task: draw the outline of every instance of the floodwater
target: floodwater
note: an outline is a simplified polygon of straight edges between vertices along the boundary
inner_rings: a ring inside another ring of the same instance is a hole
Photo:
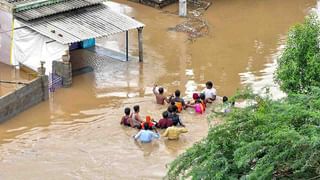
[[[181,116],[190,132],[183,135],[179,141],[168,141],[163,138],[148,145],[142,145],[134,141],[131,136],[138,131],[129,128],[121,127],[119,123],[124,107],[131,107],[136,104],[141,105],[141,116],[150,115],[156,119],[160,119],[160,114],[167,107],[156,105],[151,90],[154,83],[164,86],[169,94],[178,88],[182,91],[184,96],[189,96],[194,91],[201,90],[206,80],[212,80],[215,84],[219,95],[232,95],[237,89],[250,84],[257,92],[265,86],[270,86],[276,96],[280,93],[272,81],[276,57],[282,49],[288,29],[293,25],[303,21],[304,16],[317,4],[316,0],[264,0],[260,1],[248,0],[216,0],[204,15],[210,26],[210,34],[193,42],[188,41],[185,34],[166,30],[185,20],[172,14],[128,1],[120,0],[116,2],[108,2],[114,9],[137,19],[145,24],[144,33],[144,63],[139,63],[135,60],[123,62],[108,59],[90,51],[76,52],[73,61],[84,59],[86,63],[93,67],[94,71],[74,77],[72,89],[60,89],[51,94],[50,100],[40,104],[4,123],[0,124],[0,179],[160,179],[164,177],[166,170],[166,165],[186,149],[206,135],[208,128],[208,124],[205,115],[196,115],[189,111],[183,112]],[[107,39],[98,39],[98,45],[115,50],[124,50],[125,35],[121,34]],[[129,52],[131,56],[137,56],[137,31],[131,31],[129,40],[130,47]],[[171,5],[164,10],[173,12],[177,10],[177,5]]]
[[[34,78],[30,73],[20,70],[18,70],[8,65],[1,63],[0,64],[0,80],[5,82],[0,83],[0,97],[5,95],[19,88],[24,85],[13,83],[16,82],[26,83],[28,82]]]

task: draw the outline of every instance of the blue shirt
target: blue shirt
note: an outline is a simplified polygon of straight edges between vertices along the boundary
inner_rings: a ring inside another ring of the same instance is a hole
[[[157,133],[153,132],[150,130],[140,130],[140,132],[134,136],[134,139],[139,140],[143,143],[148,143],[152,141],[153,139],[157,139],[161,136]]]

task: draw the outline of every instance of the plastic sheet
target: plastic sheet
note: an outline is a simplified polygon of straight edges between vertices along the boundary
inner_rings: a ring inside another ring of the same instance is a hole
[[[62,61],[62,57],[69,49],[68,45],[64,45],[59,43],[36,32],[26,27],[21,27],[18,21],[14,21],[15,28],[20,27],[14,31],[12,56],[12,65],[17,65],[20,63],[36,71],[39,66],[40,68],[40,61],[45,61],[46,73],[47,75],[52,72],[52,61]]]

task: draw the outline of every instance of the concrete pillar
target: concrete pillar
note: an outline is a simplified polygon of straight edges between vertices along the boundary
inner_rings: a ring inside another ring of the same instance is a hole
[[[38,69],[38,75],[41,79],[41,85],[42,97],[42,101],[46,101],[49,97],[49,87],[48,76],[45,75],[46,68],[44,67],[45,61],[40,61],[41,65]]]
[[[187,0],[179,0],[179,16],[184,17],[188,16],[187,15]]]
[[[54,73],[62,78],[62,86],[66,88],[71,86],[72,82],[72,66],[69,60],[70,60],[70,56],[68,52],[62,57],[63,61],[64,62],[53,61],[52,65],[53,67],[53,73]]]
[[[127,62],[129,58],[128,54],[128,50],[129,42],[128,43],[129,39],[129,35],[127,30],[126,33],[126,60]]]
[[[143,62],[143,38],[142,33],[143,27],[139,27],[141,28],[138,28],[138,39],[139,53],[139,62]]]

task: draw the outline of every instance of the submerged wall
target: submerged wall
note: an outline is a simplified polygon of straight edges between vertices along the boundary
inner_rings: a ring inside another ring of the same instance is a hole
[[[0,98],[0,122],[2,122],[13,117],[19,113],[39,103],[48,99],[48,76],[39,76],[34,80],[13,92],[1,97]]]

